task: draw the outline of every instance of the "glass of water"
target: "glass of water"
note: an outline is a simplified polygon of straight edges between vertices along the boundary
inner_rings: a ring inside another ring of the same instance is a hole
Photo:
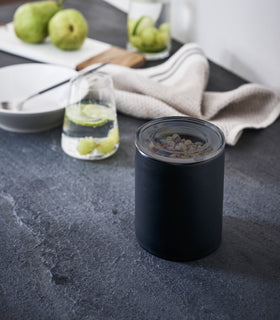
[[[171,45],[170,24],[170,4],[171,0],[130,0],[130,4],[127,19],[127,50],[134,52],[139,52],[143,54],[147,60],[153,60],[165,58],[169,55]]]
[[[111,77],[107,73],[92,71],[88,71],[79,75],[71,80],[67,107],[66,107],[63,126],[62,140],[61,142],[64,152],[73,157],[86,160],[99,160],[109,157],[117,151],[119,144],[119,134],[113,84]]]

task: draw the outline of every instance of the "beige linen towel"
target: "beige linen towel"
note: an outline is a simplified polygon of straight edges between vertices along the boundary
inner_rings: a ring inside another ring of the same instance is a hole
[[[264,128],[274,122],[280,114],[280,98],[272,91],[256,84],[245,84],[234,90],[226,92],[205,92],[209,73],[209,65],[207,59],[198,45],[194,44],[186,44],[167,61],[158,66],[144,69],[131,69],[114,65],[105,66],[104,70],[111,73],[113,77],[117,107],[119,111],[132,116],[147,119],[152,119],[167,116],[188,116],[206,120],[218,126],[224,133],[228,145],[235,145],[245,128]]]

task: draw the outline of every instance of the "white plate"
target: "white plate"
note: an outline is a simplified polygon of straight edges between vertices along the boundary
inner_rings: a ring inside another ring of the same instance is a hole
[[[67,96],[69,88],[68,83],[61,86],[36,97],[26,103],[23,111],[12,111],[0,109],[0,127],[3,129],[16,132],[37,132],[46,130],[58,126],[62,123],[64,111],[67,101]],[[70,68],[49,64],[31,63],[8,66],[0,69],[0,101],[6,101],[23,98],[77,75],[77,71]]]

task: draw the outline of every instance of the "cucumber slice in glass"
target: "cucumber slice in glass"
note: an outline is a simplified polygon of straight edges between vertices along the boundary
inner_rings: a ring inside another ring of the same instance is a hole
[[[139,18],[134,27],[134,29],[132,33],[132,35],[140,35],[143,30],[147,28],[152,27],[154,26],[154,22],[152,18],[148,16],[141,16],[143,17]]]
[[[129,18],[127,22],[127,28],[128,34],[130,37],[133,33],[135,26],[137,22],[137,20],[132,18]]]
[[[115,117],[113,110],[105,106],[97,104],[74,104],[66,108],[66,117],[71,121],[77,124],[84,126],[90,126],[95,127],[103,125],[109,121],[113,121]]]

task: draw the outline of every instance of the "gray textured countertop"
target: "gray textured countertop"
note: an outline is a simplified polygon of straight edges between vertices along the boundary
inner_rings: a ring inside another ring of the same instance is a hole
[[[246,130],[236,147],[226,147],[223,241],[219,249],[204,259],[186,263],[170,262],[153,256],[141,249],[135,239],[134,226],[134,140],[136,129],[145,122],[119,114],[120,136],[120,147],[117,153],[109,159],[98,162],[79,161],[64,154],[60,145],[61,128],[35,134],[17,134],[0,130],[0,319],[53,319],[58,320],[81,319],[175,319],[279,319],[280,273],[280,118],[266,130]],[[101,1],[84,1],[80,3],[70,0],[65,4],[82,9],[95,31],[91,36],[121,46],[125,46],[125,15]],[[240,85],[243,81],[212,63],[208,90],[226,90]],[[17,4],[0,6],[0,22],[10,21]],[[0,51],[0,66],[28,61]]]

